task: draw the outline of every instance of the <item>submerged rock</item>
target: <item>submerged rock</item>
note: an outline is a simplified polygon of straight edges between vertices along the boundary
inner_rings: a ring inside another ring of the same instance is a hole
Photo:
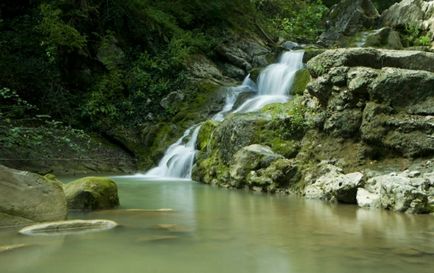
[[[28,172],[8,168],[0,164],[0,226],[13,226],[17,225],[30,224],[34,222],[52,221],[65,219],[67,212],[65,196],[62,189],[62,185],[58,181]]]
[[[429,213],[434,212],[434,173],[421,173],[417,171],[407,171],[399,173],[392,173],[371,178],[366,183],[364,189],[359,189],[357,195],[357,202],[360,207],[381,208],[402,212],[415,213]]]
[[[87,177],[71,182],[65,185],[64,188],[69,209],[85,210],[108,209],[116,207],[119,205],[119,201],[116,183],[109,178],[101,177]]]
[[[108,220],[71,220],[67,221],[51,222],[46,223],[38,224],[26,227],[20,230],[19,233],[26,235],[36,236],[37,235],[64,235],[103,231],[115,228],[118,224],[116,222]]]

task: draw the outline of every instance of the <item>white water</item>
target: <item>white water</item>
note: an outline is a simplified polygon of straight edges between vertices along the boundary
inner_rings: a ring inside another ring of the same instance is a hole
[[[293,83],[296,71],[303,67],[302,59],[305,51],[292,51],[283,53],[278,63],[268,66],[260,75],[258,81],[258,86],[252,81],[248,75],[240,86],[228,88],[226,96],[225,104],[221,111],[215,115],[212,119],[216,121],[222,121],[227,114],[231,113],[235,103],[239,95],[244,92],[257,92],[256,96],[246,101],[237,109],[232,113],[242,113],[258,111],[266,105],[273,103],[283,103],[289,101],[289,90]],[[196,143],[201,124],[190,127],[184,132],[183,136],[179,139],[166,150],[165,154],[157,166],[149,171],[143,176],[146,178],[182,178],[191,179],[192,169],[196,153]],[[186,142],[188,136],[190,139]]]
[[[145,177],[152,178],[159,178],[163,177],[176,178],[191,178],[192,167],[196,152],[195,145],[196,147],[197,137],[200,129],[200,125],[196,125],[191,127],[184,132],[183,136],[179,139],[166,150],[165,154],[159,163],[158,166],[152,169],[145,174]],[[184,140],[190,136],[188,142],[184,143]]]
[[[303,61],[304,51],[292,51],[283,53],[278,63],[270,65],[259,75],[258,82],[258,95],[246,101],[237,109],[233,112],[238,113],[254,112],[259,110],[265,106],[272,103],[284,103],[288,101],[290,97],[289,91],[294,81],[295,75],[296,72],[303,67]]]
[[[244,80],[240,86],[232,87],[228,88],[227,91],[225,102],[225,104],[222,110],[213,117],[212,119],[216,121],[222,121],[224,118],[226,114],[231,113],[231,112],[236,101],[239,95],[244,92],[257,92],[257,86],[255,82],[250,79],[250,73]]]

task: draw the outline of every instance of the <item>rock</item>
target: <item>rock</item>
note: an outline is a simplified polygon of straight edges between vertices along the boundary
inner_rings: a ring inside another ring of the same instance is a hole
[[[305,186],[304,193],[307,198],[314,199],[320,199],[328,201],[336,201],[349,204],[356,204],[356,199],[357,189],[362,186],[363,178],[363,173],[357,172],[347,174],[343,174],[341,169],[323,162],[321,168],[328,170],[325,174],[321,176],[312,184]]]
[[[245,180],[248,174],[252,171],[267,167],[274,161],[278,159],[282,159],[284,157],[275,153],[268,147],[256,144],[241,148],[234,156],[232,162],[230,166],[230,171],[231,179],[233,179],[233,186],[239,187],[241,184],[246,182]]]
[[[332,7],[327,18],[327,28],[325,32],[321,34],[318,43],[329,46],[340,44],[345,37],[351,36],[362,30],[373,26],[379,18],[380,16],[375,7],[370,0],[342,0],[340,3]]]
[[[178,101],[183,101],[185,97],[183,93],[179,90],[178,91],[174,91],[170,93],[160,101],[160,105],[166,110],[168,110],[172,107],[177,105],[180,102]],[[172,111],[176,111],[178,109],[172,109]]]
[[[308,83],[310,82],[311,78],[309,71],[306,69],[302,69],[297,71],[294,77],[294,82],[291,88],[289,93],[295,95],[302,95],[307,86]]]
[[[399,33],[395,31],[388,27],[383,27],[383,28],[370,32],[367,37],[365,42],[364,47],[376,47],[394,49],[402,49],[403,47]]]
[[[330,71],[332,67],[352,67],[361,66],[379,69],[383,67],[390,67],[415,70],[422,70],[432,72],[434,72],[434,53],[417,51],[399,50],[387,50],[367,48],[352,48],[348,49],[342,49],[328,50],[312,59],[307,63],[307,67],[312,76],[316,78]]]
[[[426,173],[420,174],[408,171],[397,173],[391,173],[374,177],[369,179],[363,189],[359,189],[357,196],[357,204],[362,207],[383,208],[395,211],[411,213],[430,213],[434,212],[434,173]]]
[[[224,43],[218,46],[216,50],[220,56],[222,60],[224,60],[230,64],[235,66],[244,71],[250,71],[254,67],[266,66],[269,62],[267,57],[271,52],[266,46],[266,45],[259,41],[260,40],[244,37],[240,37],[232,39],[230,43]]]
[[[383,25],[396,28],[404,28],[409,25],[417,28],[423,31],[429,32],[432,40],[434,39],[434,2],[430,1],[418,0],[405,0],[394,4],[389,9],[385,10],[381,16],[381,20]]]
[[[48,223],[38,224],[26,227],[20,230],[19,233],[26,235],[34,236],[41,235],[45,236],[50,235],[64,235],[85,233],[92,232],[98,232],[112,229],[119,225],[116,222],[108,220],[71,220],[67,221],[51,222]]]
[[[240,107],[243,103],[257,95],[257,92],[253,91],[244,91],[246,92],[242,92],[238,95],[236,100],[232,108],[232,111],[234,111]]]
[[[220,81],[224,78],[221,72],[218,68],[215,63],[214,63],[203,55],[196,55],[192,57],[186,66],[190,73],[193,80],[207,80]]]
[[[223,63],[222,69],[223,73],[229,77],[239,80],[243,80],[246,75],[246,74],[245,70],[231,64],[229,64],[225,63],[224,65]]]
[[[298,44],[298,43],[290,41],[286,41],[281,44],[281,46],[282,48],[288,50],[294,50],[303,48]]]
[[[64,189],[69,209],[85,210],[108,209],[116,207],[119,205],[119,201],[116,183],[109,178],[101,177],[87,177],[65,184]]]
[[[62,185],[57,181],[53,179],[49,179],[33,173],[11,169],[4,166],[0,165],[0,191],[1,195],[0,202],[0,227],[5,226],[11,226],[27,224],[38,222],[61,220],[65,219],[67,212],[65,196],[62,189]]]

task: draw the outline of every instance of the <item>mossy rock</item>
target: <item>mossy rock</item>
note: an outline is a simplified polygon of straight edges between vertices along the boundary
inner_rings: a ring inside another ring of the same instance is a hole
[[[311,76],[308,70],[304,68],[297,71],[294,78],[294,82],[290,90],[290,94],[297,95],[302,95],[307,86],[311,79]]]
[[[115,182],[108,178],[104,177],[86,177],[74,181],[65,185],[64,189],[69,209],[78,210],[86,210],[109,209],[119,206],[118,190]]]
[[[218,125],[217,121],[209,120],[207,121],[201,125],[201,128],[199,132],[197,144],[199,150],[204,150],[208,145],[211,140],[211,137],[213,132]]]

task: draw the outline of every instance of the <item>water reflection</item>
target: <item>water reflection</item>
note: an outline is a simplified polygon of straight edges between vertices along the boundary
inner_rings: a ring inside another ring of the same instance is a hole
[[[122,207],[118,210],[71,215],[77,218],[104,218],[118,221],[123,226],[113,231],[60,238],[54,242],[46,242],[47,238],[17,236],[14,231],[0,231],[0,245],[15,243],[28,243],[51,246],[51,250],[39,247],[15,251],[8,254],[0,253],[0,272],[59,272],[59,268],[64,272],[151,272],[234,272],[238,273],[291,272],[354,272],[403,272],[431,272],[434,265],[434,220],[432,216],[417,216],[359,209],[352,206],[341,206],[327,205],[321,202],[284,196],[275,196],[220,189],[189,182],[165,182],[145,181],[135,178],[116,178],[119,184]],[[169,208],[174,210],[155,211],[161,208]]]

